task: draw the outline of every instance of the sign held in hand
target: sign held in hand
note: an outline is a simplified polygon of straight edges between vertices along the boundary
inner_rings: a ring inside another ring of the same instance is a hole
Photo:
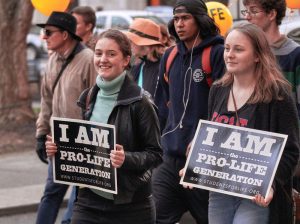
[[[256,194],[260,194],[265,197],[270,189],[288,136],[280,134],[241,127],[208,121],[200,120],[197,129],[184,169],[184,174],[179,183],[208,190],[227,194],[245,198],[252,199]]]
[[[58,145],[58,150],[53,160],[53,166],[54,182],[92,188],[104,191],[110,193],[117,194],[117,179],[116,168],[112,167],[110,159],[110,151],[115,149],[115,127],[111,125],[88,121],[74,119],[58,118],[52,118],[52,134],[54,142]]]

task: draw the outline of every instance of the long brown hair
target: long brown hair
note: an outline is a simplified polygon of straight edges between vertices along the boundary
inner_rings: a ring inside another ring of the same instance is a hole
[[[278,65],[275,57],[272,52],[264,33],[260,28],[253,24],[247,23],[242,23],[233,27],[229,32],[235,30],[243,34],[248,37],[254,50],[254,54],[258,57],[259,60],[254,70],[256,78],[256,83],[254,91],[251,97],[248,102],[253,104],[262,102],[265,103],[269,103],[272,99],[283,100],[283,93],[291,93],[291,86],[289,82],[284,77],[281,70]],[[227,86],[232,85],[234,79],[234,75],[232,73],[226,72],[224,76],[220,80],[215,83],[220,85]]]

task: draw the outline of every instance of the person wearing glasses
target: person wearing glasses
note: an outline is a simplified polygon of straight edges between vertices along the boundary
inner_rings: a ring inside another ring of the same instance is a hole
[[[51,116],[57,117],[81,119],[81,110],[77,107],[76,102],[82,91],[95,83],[96,73],[93,63],[93,51],[84,46],[81,42],[82,40],[76,33],[76,21],[75,17],[68,13],[60,12],[53,12],[50,16],[45,24],[36,24],[43,29],[43,39],[46,41],[48,50],[51,50],[52,52],[47,63],[45,74],[43,77],[41,87],[41,109],[36,124],[36,132],[37,144],[36,151],[40,159],[44,162],[48,164],[48,175],[43,195],[40,202],[37,214],[36,224],[54,224],[61,204],[69,185],[58,184],[53,182],[53,168],[51,160],[48,163],[45,146],[46,136],[51,133],[50,126],[50,122]]]
[[[243,3],[246,9],[241,11],[241,12],[249,22],[254,24],[260,27],[264,32],[271,48],[276,57],[279,64],[285,76],[292,85],[297,108],[298,110],[298,118],[300,119],[300,50],[300,45],[295,42],[291,39],[284,35],[279,33],[279,27],[285,15],[286,11],[286,0],[243,0]],[[298,167],[295,174],[293,186],[298,191],[300,191],[300,166],[298,163]]]
[[[295,92],[295,94],[298,112],[298,116],[300,119],[300,79],[297,77],[300,77],[300,46],[295,42],[291,39],[284,35],[280,33],[279,26],[285,16],[287,7],[286,6],[286,0],[243,0],[243,3],[246,9],[241,11],[241,12],[249,22],[254,24],[260,27],[264,32],[267,38],[269,44],[272,50],[275,55],[280,66],[286,77],[292,85]]]
[[[279,163],[270,191],[265,198],[261,195],[257,194],[251,200],[234,196],[211,191],[209,197],[209,224],[237,224],[241,223],[246,224],[293,224],[292,177],[296,167],[299,156],[299,128],[297,122],[297,110],[292,96],[291,85],[284,77],[269,46],[263,31],[258,27],[250,23],[244,23],[234,26],[225,39],[225,45],[224,58],[226,66],[226,72],[222,78],[214,83],[210,91],[208,105],[208,118],[212,121],[224,123],[232,123],[237,126],[242,126],[254,129],[289,135],[281,157]],[[225,119],[217,119],[221,117]]]

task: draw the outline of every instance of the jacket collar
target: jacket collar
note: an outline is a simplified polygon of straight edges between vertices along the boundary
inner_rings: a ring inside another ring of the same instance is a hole
[[[122,86],[121,87],[117,100],[117,105],[126,105],[131,103],[142,99],[143,92],[141,88],[126,74],[124,82]]]

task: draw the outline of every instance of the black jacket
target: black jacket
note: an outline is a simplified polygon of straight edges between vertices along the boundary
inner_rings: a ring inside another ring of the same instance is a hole
[[[143,70],[143,88],[151,94],[154,99],[155,97],[158,84],[159,71],[159,67],[160,61],[153,62],[149,60],[145,59],[147,60],[144,60],[140,63],[136,65],[134,65],[131,69],[131,73],[135,82],[138,83],[141,68],[144,63]]]
[[[160,136],[159,123],[154,106],[148,97],[143,94],[143,90],[135,84],[133,80],[126,75],[118,96],[117,101],[108,119],[108,124],[115,125],[116,135],[116,143],[123,145],[125,152],[125,160],[122,166],[117,171],[118,194],[113,196],[115,204],[120,204],[129,203],[133,201],[142,200],[151,195],[151,181],[152,169],[157,166],[162,162],[162,151],[160,141]],[[88,109],[86,105],[89,89],[85,90],[81,95],[77,104],[83,109],[83,119],[89,120],[93,110],[99,87],[96,85],[92,87]]]

